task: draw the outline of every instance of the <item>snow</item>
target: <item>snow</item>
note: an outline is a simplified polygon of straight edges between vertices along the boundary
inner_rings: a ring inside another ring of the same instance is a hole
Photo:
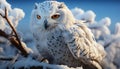
[[[87,22],[92,23],[95,21],[96,14],[91,10],[86,11],[86,12],[80,8],[75,7],[77,8],[71,9],[71,10],[75,18],[79,20],[83,20]]]
[[[3,9],[0,9],[0,13],[4,16],[4,12]]]
[[[13,23],[13,24],[16,28],[20,20],[24,18],[25,14],[22,9],[16,8],[14,8],[10,13],[11,19]]]
[[[102,19],[98,22],[101,24],[108,26],[110,26],[111,23],[111,19],[108,17],[106,17]]]
[[[28,67],[37,66],[35,67],[40,66],[44,68],[42,69],[48,69],[46,68],[55,69],[82,69],[82,67],[79,67],[75,68],[69,67],[65,65],[53,65],[46,63],[41,63],[35,60],[34,60],[30,57],[26,58],[24,58],[21,60],[17,62],[12,66],[16,69],[17,69],[21,67],[30,68]],[[22,63],[22,64],[21,65],[21,63]]]
[[[120,36],[120,23],[116,23],[115,26],[115,34],[119,36]]]
[[[84,10],[83,10],[79,8],[75,7],[76,8],[72,9],[71,10],[73,14],[76,19],[81,19],[81,15],[84,14]]]
[[[81,17],[81,19],[86,21],[87,22],[93,23],[95,20],[96,14],[91,10],[89,10],[85,12]]]
[[[109,47],[106,48],[107,54],[106,58],[104,60],[107,61],[105,62],[106,63],[105,69],[113,69],[114,68],[114,69],[118,69],[120,67],[120,60],[119,59],[120,59],[120,54],[119,54],[120,53],[120,37],[115,40],[114,41],[110,42],[111,44],[109,45]],[[115,68],[114,67],[115,67]]]
[[[5,0],[0,0],[0,8],[4,10],[5,8],[5,7],[9,10],[11,10],[11,5]]]
[[[3,17],[5,15],[4,10],[5,12],[5,8],[7,8],[8,17],[12,22],[14,27],[18,27],[17,26],[20,20],[24,18],[25,14],[22,9],[16,8],[14,8],[12,9],[10,4],[5,0],[0,0],[0,12],[2,15]],[[3,19],[0,15],[0,29],[5,31],[5,32],[9,34],[10,32],[11,34],[11,29],[8,25],[5,19]]]
[[[6,25],[5,24],[4,19],[3,21],[2,17],[0,17],[0,29],[3,30],[4,30]]]
[[[75,18],[81,21],[85,22],[86,25],[90,28],[94,35],[96,40],[97,40],[98,44],[100,51],[102,50],[101,47],[102,46],[104,46],[106,51],[106,56],[104,60],[103,58],[103,64],[102,64],[105,69],[120,69],[120,36],[120,22],[117,22],[115,25],[115,29],[113,34],[109,28],[112,23],[111,23],[112,21],[113,20],[108,17],[100,18],[102,19],[97,21],[96,18],[97,16],[94,11],[90,10],[84,11],[86,10],[84,10],[80,8],[76,7],[72,9],[71,10]],[[1,61],[0,59],[0,69],[4,69],[8,66],[11,67],[11,66],[16,68],[16,69],[20,67],[24,67],[29,68],[31,66],[43,66],[44,69],[48,67],[54,69],[82,69],[82,67],[72,68],[69,67],[65,65],[53,65],[46,63],[40,63],[39,61],[31,59],[31,55],[27,58],[25,58],[21,56],[15,56],[20,53],[19,52],[14,46],[10,45],[10,42],[7,40],[1,37],[0,38],[0,57],[4,56],[5,57],[14,57],[19,60],[13,64],[14,61],[13,60],[9,62],[10,61]],[[4,8],[7,7],[8,11],[8,16],[9,18],[12,22],[15,28],[17,28],[18,25],[21,19],[22,20],[24,18],[25,14],[23,10],[19,8],[11,8],[11,5],[5,0],[0,0],[0,12],[4,17]],[[37,48],[36,50],[35,45],[33,41],[33,37],[31,35],[30,31],[26,31],[22,32],[25,35],[23,36],[22,37],[20,33],[21,38],[23,38],[23,42],[22,43],[25,49],[30,53],[35,55],[36,53],[38,56]],[[11,34],[11,30],[6,21],[0,16],[0,29],[4,31],[9,34],[10,32]]]
[[[32,49],[27,47],[27,45],[23,42],[21,42],[24,48],[24,50],[25,48],[28,53],[33,53],[33,50]]]

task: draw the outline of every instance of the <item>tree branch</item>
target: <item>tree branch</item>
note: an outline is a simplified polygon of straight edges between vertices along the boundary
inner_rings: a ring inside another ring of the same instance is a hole
[[[25,46],[22,46],[22,44],[17,34],[16,30],[12,24],[12,23],[8,18],[7,8],[5,8],[5,16],[4,16],[0,13],[1,16],[5,19],[6,19],[7,22],[14,33],[15,35],[15,37],[11,37],[9,38],[9,35],[4,32],[1,30],[0,31],[0,36],[2,36],[8,39],[9,40],[10,40],[11,43],[18,49],[19,49],[24,56],[27,56],[28,54],[27,50],[23,47]]]
[[[1,36],[7,39],[9,36],[9,35],[4,32],[5,31],[0,30],[0,36]]]

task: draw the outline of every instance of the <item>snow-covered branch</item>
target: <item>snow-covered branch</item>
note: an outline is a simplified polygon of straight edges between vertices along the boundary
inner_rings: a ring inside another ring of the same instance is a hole
[[[1,32],[0,32],[2,36],[6,37],[9,41],[10,39],[10,41],[17,49],[21,51],[21,53],[25,56],[29,55],[28,54],[27,50],[25,49],[21,42],[15,29],[11,22],[8,18],[8,15],[7,8],[5,8],[5,15],[3,16],[0,12],[0,14],[7,22],[11,28],[15,35],[15,37],[10,37],[12,36],[8,37],[8,35],[6,33],[1,30]]]

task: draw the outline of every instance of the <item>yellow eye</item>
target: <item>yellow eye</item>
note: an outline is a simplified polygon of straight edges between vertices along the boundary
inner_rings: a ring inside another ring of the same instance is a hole
[[[57,19],[61,16],[58,14],[56,14],[50,17],[53,19]]]
[[[37,15],[37,19],[41,19],[41,16],[39,15]]]

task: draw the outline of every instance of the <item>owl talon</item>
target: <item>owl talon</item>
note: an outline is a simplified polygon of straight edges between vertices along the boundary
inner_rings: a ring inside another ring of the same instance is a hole
[[[41,62],[48,63],[50,62],[45,58],[43,58],[42,60],[41,58]]]

